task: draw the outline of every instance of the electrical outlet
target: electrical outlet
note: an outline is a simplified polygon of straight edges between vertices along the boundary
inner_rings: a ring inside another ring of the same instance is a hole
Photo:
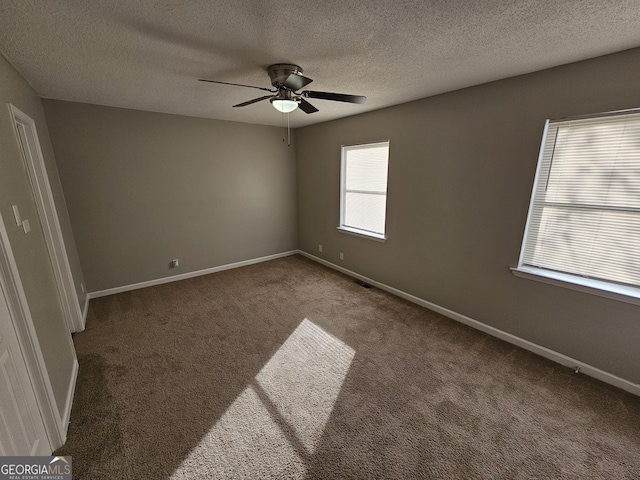
[[[340,259],[340,260],[344,260],[344,255],[341,251],[339,255]]]
[[[170,268],[177,268],[179,265],[179,260],[177,259],[173,259],[170,263]]]
[[[323,252],[323,248],[322,244],[319,244],[318,249],[319,247],[319,252]]]

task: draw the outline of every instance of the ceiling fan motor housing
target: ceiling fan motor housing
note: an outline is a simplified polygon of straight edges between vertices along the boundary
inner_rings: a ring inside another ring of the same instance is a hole
[[[271,80],[272,85],[277,88],[281,88],[284,84],[288,77],[292,74],[302,76],[303,70],[300,66],[293,64],[273,64],[266,69]]]

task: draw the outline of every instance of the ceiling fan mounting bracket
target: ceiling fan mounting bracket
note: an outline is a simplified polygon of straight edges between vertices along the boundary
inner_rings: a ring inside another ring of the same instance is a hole
[[[293,64],[284,64],[283,63],[270,65],[267,69],[267,72],[271,80],[271,84],[276,88],[281,88],[284,84],[288,77],[292,74],[301,75],[303,74],[303,70],[300,66]]]

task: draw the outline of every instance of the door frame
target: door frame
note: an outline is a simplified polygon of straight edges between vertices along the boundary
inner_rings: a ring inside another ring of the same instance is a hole
[[[53,269],[54,274],[65,321],[70,332],[76,332],[84,330],[85,326],[84,314],[81,310],[58,217],[34,120],[9,102],[9,109],[17,140],[28,175]]]
[[[9,311],[10,316],[27,369],[51,448],[55,449],[62,445],[66,439],[66,430],[65,420],[61,417],[39,343],[15,259],[11,247],[3,219],[0,212],[0,280]]]

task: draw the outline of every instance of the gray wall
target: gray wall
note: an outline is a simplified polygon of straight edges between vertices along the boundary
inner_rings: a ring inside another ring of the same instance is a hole
[[[282,130],[278,128],[49,100],[43,100],[44,107],[78,249],[89,291],[100,291],[297,249],[295,149],[282,142]],[[181,267],[171,270],[168,263],[176,257]]]
[[[83,279],[65,205],[40,98],[13,68],[0,55],[0,103],[3,107],[0,116],[0,208],[23,285],[39,342],[58,406],[63,416],[69,388],[72,381],[73,362],[75,357],[61,308],[50,260],[32,192],[7,106],[9,102],[32,118],[35,122],[65,242],[81,304],[83,306],[85,297],[79,289]],[[19,206],[21,217],[29,220],[32,230],[27,234],[15,223],[11,207],[15,204]]]
[[[545,119],[636,107],[640,107],[640,48],[625,52],[437,96],[398,106],[297,130],[299,249],[378,281],[586,363],[636,383],[640,383],[640,307],[512,276],[509,267],[517,264]],[[390,139],[390,157],[387,218],[388,242],[382,243],[339,233],[339,186],[341,145]],[[324,246],[323,253],[318,252],[318,243]],[[339,252],[344,252],[344,261],[339,260]]]

